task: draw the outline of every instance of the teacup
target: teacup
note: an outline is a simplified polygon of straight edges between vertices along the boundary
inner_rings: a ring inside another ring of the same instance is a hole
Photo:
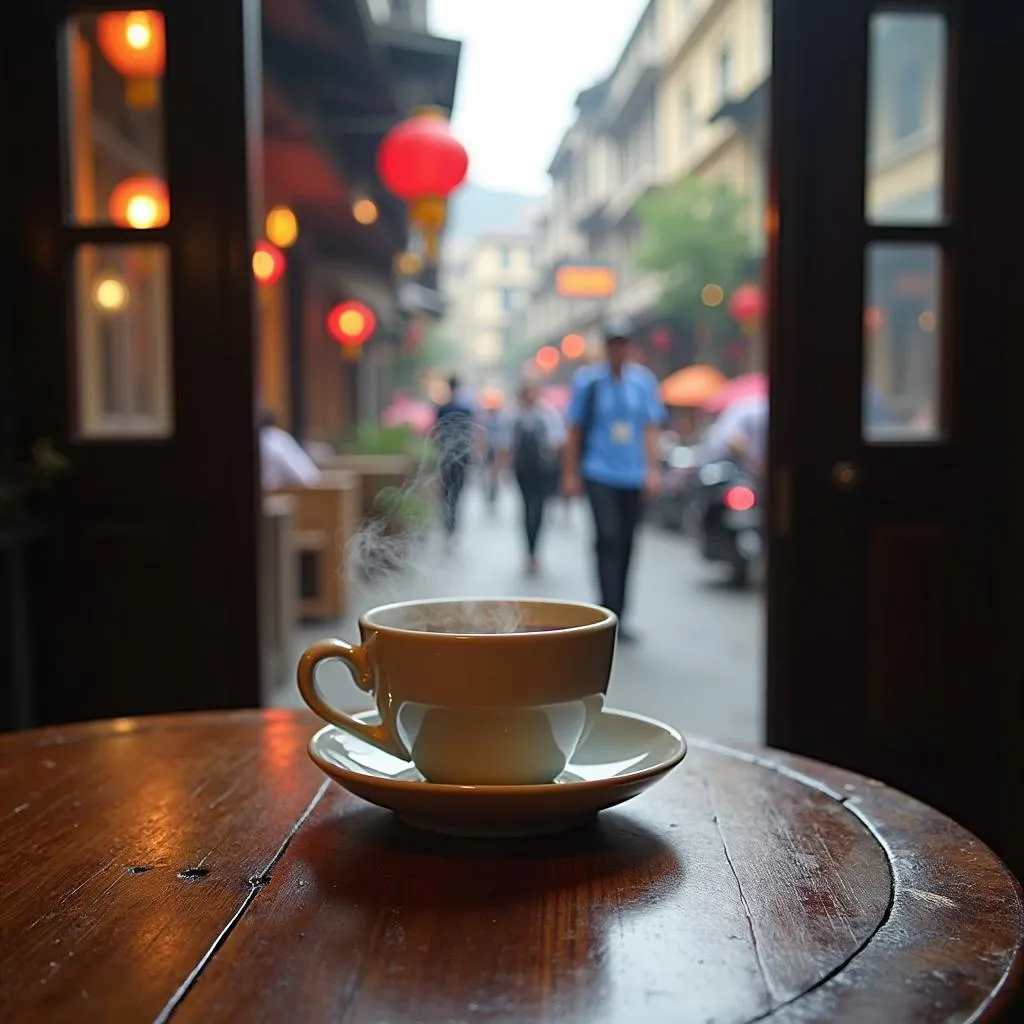
[[[427,781],[439,783],[477,785],[526,785],[552,782],[564,768],[602,710],[612,665],[617,619],[611,611],[592,605],[546,600],[416,600],[374,608],[359,620],[361,643],[357,647],[337,639],[320,641],[304,652],[298,667],[298,686],[304,700],[319,717],[387,752],[412,762]],[[329,658],[346,662],[358,686],[373,696],[381,720],[379,725],[368,725],[326,703],[317,686],[316,667]]]

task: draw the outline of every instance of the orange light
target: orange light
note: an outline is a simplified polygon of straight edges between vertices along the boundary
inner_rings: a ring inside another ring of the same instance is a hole
[[[111,192],[108,209],[112,222],[118,226],[144,230],[166,226],[169,220],[169,203],[166,184],[159,178],[151,176],[137,176],[122,180]]]
[[[582,335],[576,334],[568,334],[562,339],[561,346],[562,354],[568,359],[578,359],[586,352],[586,340]]]
[[[374,224],[377,220],[379,215],[378,207],[372,199],[367,198],[363,198],[356,201],[352,207],[352,213],[355,220],[362,225],[367,226]]]
[[[712,308],[720,306],[724,300],[725,296],[724,291],[720,285],[713,283],[705,285],[700,294],[701,300],[705,305]]]
[[[552,372],[558,365],[561,358],[558,350],[553,346],[543,346],[537,353],[535,358],[537,364],[540,369],[546,372]]]
[[[377,319],[372,309],[363,303],[353,300],[340,303],[332,308],[327,318],[327,329],[334,339],[344,347],[360,346],[371,337],[377,327]]]
[[[295,244],[299,233],[297,219],[293,211],[288,206],[276,206],[269,211],[266,217],[265,224],[266,235],[270,242],[282,249],[288,248]]]
[[[260,285],[267,286],[275,284],[283,275],[286,269],[286,261],[284,255],[277,247],[266,241],[259,241],[255,247],[252,257],[252,269],[254,277]]]
[[[617,286],[616,272],[610,267],[598,265],[588,266],[563,265],[557,269],[555,277],[556,293],[563,298],[606,298],[614,294]]]
[[[99,16],[97,24],[97,39],[101,52],[113,68],[125,78],[158,78],[164,73],[166,60],[165,28],[163,15],[159,11],[147,10],[106,12]]]

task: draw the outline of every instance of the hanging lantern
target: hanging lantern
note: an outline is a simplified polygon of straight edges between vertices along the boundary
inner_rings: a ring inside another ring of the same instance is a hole
[[[344,347],[359,347],[373,335],[377,325],[376,316],[372,309],[363,303],[353,300],[349,300],[338,304],[332,308],[327,317],[327,330],[337,342]]]
[[[169,222],[169,202],[166,184],[159,178],[152,176],[135,176],[123,180],[112,190],[108,205],[108,211],[113,223],[118,226],[143,230],[163,227]]]
[[[393,128],[383,138],[377,154],[377,166],[380,179],[388,190],[409,205],[409,221],[423,234],[428,262],[436,262],[439,235],[444,228],[448,196],[464,182],[468,169],[468,156],[462,145],[451,135],[447,116],[438,108],[424,108],[409,119]]]
[[[125,80],[125,103],[131,109],[151,109],[156,106],[159,96],[159,79],[164,73],[166,61],[166,47],[164,17],[160,12],[151,10],[109,12],[100,15],[97,22],[97,40],[101,51],[108,62]]]
[[[764,317],[766,310],[766,303],[763,291],[759,286],[752,284],[745,284],[736,289],[730,300],[729,307],[730,315],[750,333]]]
[[[285,272],[287,264],[283,253],[274,245],[265,241],[260,241],[255,245],[252,257],[252,270],[257,283],[263,286],[270,286],[278,282]]]

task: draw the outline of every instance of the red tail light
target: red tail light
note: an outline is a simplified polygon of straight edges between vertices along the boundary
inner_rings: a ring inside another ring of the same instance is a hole
[[[733,511],[748,511],[756,506],[756,496],[753,490],[745,486],[734,486],[725,492],[723,500],[726,507]]]

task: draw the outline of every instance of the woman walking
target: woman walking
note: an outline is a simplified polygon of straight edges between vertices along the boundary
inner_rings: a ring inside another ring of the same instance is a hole
[[[545,505],[552,492],[552,474],[557,471],[559,453],[565,440],[565,429],[556,410],[540,402],[536,385],[527,381],[519,390],[519,405],[509,419],[503,447],[503,460],[511,469],[521,492],[523,503],[523,523],[527,555],[526,570],[529,575],[535,574],[539,567],[537,548],[543,521]]]

